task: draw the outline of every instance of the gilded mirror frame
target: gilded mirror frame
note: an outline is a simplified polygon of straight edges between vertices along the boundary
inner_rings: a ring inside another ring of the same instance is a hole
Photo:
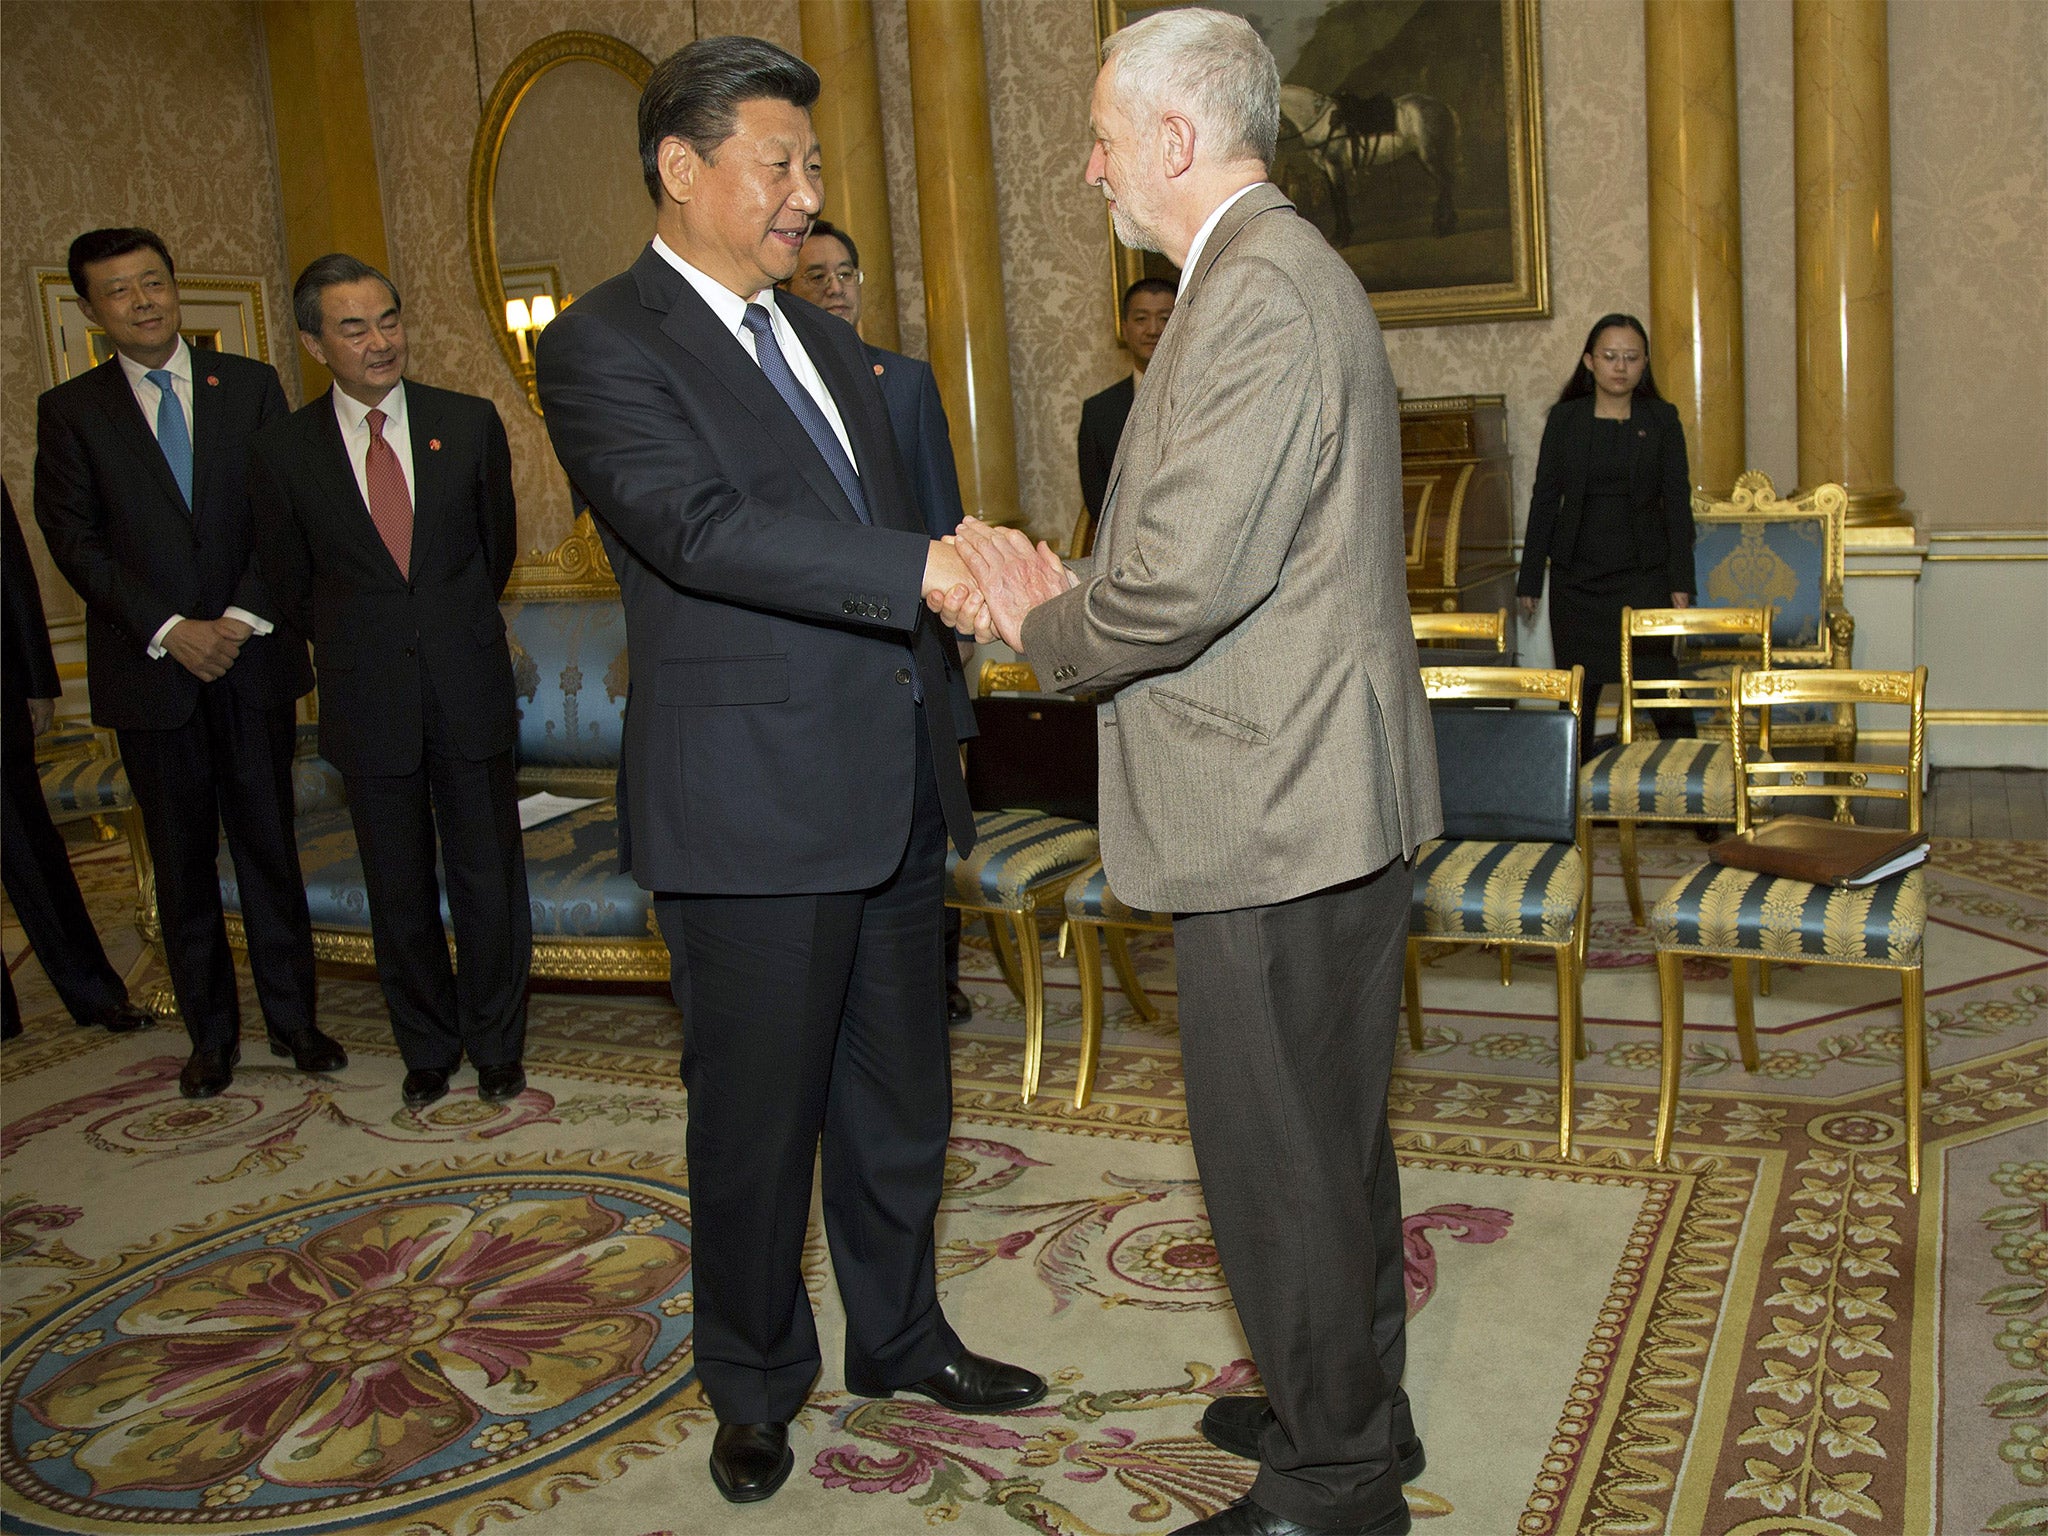
[[[517,344],[504,322],[506,295],[500,268],[494,214],[495,184],[505,140],[519,103],[543,75],[562,65],[576,61],[595,63],[616,70],[638,90],[644,89],[654,64],[631,45],[605,34],[585,31],[561,31],[544,36],[521,52],[503,72],[483,110],[470,164],[468,202],[470,255],[477,293],[504,360],[536,413],[540,412],[533,364],[521,361]]]

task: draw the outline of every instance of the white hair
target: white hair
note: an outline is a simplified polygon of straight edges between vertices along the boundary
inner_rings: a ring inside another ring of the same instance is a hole
[[[1275,154],[1279,119],[1279,70],[1271,52],[1250,23],[1240,17],[1209,9],[1187,8],[1158,11],[1114,33],[1103,45],[1103,63],[1117,65],[1112,89],[1126,110],[1141,108],[1155,114],[1171,106],[1187,113],[1203,135],[1213,136],[1216,152],[1221,160],[1252,159],[1269,166]]]

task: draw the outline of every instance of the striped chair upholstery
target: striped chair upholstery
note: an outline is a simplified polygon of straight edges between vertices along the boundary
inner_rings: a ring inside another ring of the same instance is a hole
[[[1760,958],[1797,961],[1809,958],[1889,966],[1910,966],[1920,964],[1927,908],[1922,870],[1917,868],[1862,888],[1833,888],[1711,863],[1695,870],[1665,893],[1650,913],[1650,928],[1658,949],[1716,953],[1744,949]]]
[[[1617,746],[1599,754],[1580,769],[1581,798],[1585,814],[1591,817],[1638,816],[1671,819],[1687,817],[1714,822],[1734,821],[1734,766],[1732,749],[1727,743],[1691,738],[1651,738]]]
[[[1128,948],[1128,934],[1134,931],[1171,932],[1172,916],[1130,906],[1112,891],[1099,860],[1074,877],[1066,887],[1063,903],[1075,945],[1080,980],[1082,1037],[1074,1106],[1085,1109],[1091,1094],[1098,1060],[1104,1013],[1102,950],[1106,946],[1119,983],[1135,1015],[1150,1022],[1159,1015],[1140,983]]]
[[[37,762],[39,781],[52,818],[57,821],[124,811],[133,804],[127,773],[119,757],[67,755]]]
[[[946,905],[983,916],[1004,977],[1024,1008],[1026,1037],[1021,1095],[1028,1104],[1035,1096],[1043,1053],[1044,987],[1039,925],[1039,912],[1058,897],[1078,870],[1098,858],[1097,830],[1084,822],[1027,809],[976,812],[976,845],[966,859],[948,851]]]
[[[1586,865],[1579,849],[1573,844],[1439,839],[1422,845],[1412,871],[1413,894],[1410,932],[1429,937],[1453,935],[1555,943],[1570,940],[1586,889]]]

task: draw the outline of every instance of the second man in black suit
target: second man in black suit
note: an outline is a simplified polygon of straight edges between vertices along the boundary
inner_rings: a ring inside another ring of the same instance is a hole
[[[329,1072],[347,1064],[342,1048],[315,1028],[316,989],[310,923],[293,829],[294,701],[313,687],[303,639],[273,602],[257,572],[246,473],[250,435],[289,410],[276,372],[266,363],[219,351],[195,352],[182,337],[175,267],[162,239],[144,228],[92,230],[72,242],[68,270],[86,318],[104,330],[117,355],[39,397],[35,513],[57,567],[85,601],[88,684],[94,722],[115,730],[152,859],[164,954],[193,1049],[179,1080],[185,1097],[209,1098],[229,1086],[239,1055],[240,1006],[224,920],[217,855],[224,826],[241,894],[250,963],[272,1050],[306,1071]]]
[[[1078,465],[1084,504],[1091,520],[1099,522],[1110,475],[1125,423],[1135,398],[1135,394],[1175,307],[1177,292],[1173,283],[1161,278],[1141,278],[1130,285],[1122,300],[1123,343],[1134,361],[1134,373],[1084,401],[1077,439]]]
[[[313,636],[320,683],[322,752],[343,774],[365,876],[377,967],[407,1072],[402,1097],[415,1108],[441,1097],[465,1052],[478,1070],[478,1097],[499,1102],[521,1093],[531,923],[517,804],[514,683],[499,601],[517,550],[508,438],[489,401],[405,381],[407,345],[398,292],[384,275],[347,254],[314,260],[295,283],[294,308],[304,346],[334,375],[334,389],[256,437],[250,474],[264,574],[284,612]],[[437,829],[460,965],[451,968],[435,871]]]

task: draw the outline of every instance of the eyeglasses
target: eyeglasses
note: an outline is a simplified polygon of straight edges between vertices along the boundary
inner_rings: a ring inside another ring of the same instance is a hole
[[[1632,366],[1643,360],[1643,353],[1634,351],[1624,352],[1605,350],[1595,354],[1601,361],[1609,365],[1622,364]]]
[[[853,267],[844,265],[831,269],[806,269],[801,275],[802,281],[824,292],[834,286],[851,287],[859,286],[862,281],[862,271]]]

